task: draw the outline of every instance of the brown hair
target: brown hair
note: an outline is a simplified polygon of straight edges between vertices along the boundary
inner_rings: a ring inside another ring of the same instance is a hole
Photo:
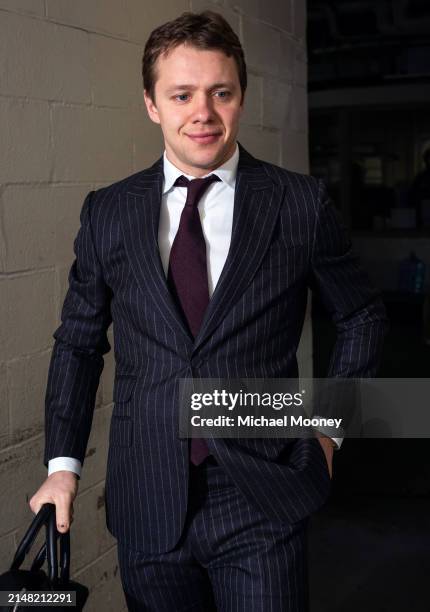
[[[199,13],[185,12],[179,17],[160,26],[152,31],[146,43],[142,61],[142,72],[144,89],[155,104],[156,62],[159,56],[184,43],[188,44],[199,49],[215,49],[223,51],[229,57],[233,56],[237,66],[242,95],[242,101],[247,85],[247,73],[244,53],[239,39],[227,21],[218,13],[209,10]]]

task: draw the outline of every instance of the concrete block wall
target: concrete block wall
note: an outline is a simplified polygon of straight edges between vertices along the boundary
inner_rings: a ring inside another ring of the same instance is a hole
[[[140,66],[144,43],[153,28],[185,11],[211,8],[222,13],[234,27],[244,46],[249,72],[249,86],[240,140],[254,155],[301,172],[308,171],[306,85],[305,0],[161,0],[157,3],[133,0],[0,0],[0,130],[2,142],[0,162],[0,572],[5,570],[15,548],[32,517],[27,501],[47,475],[42,463],[44,400],[49,359],[67,285],[68,272],[73,259],[73,240],[79,226],[79,214],[86,192],[121,178],[151,164],[163,152],[160,129],[149,121],[143,104]],[[106,358],[83,477],[80,482],[73,527],[73,575],[92,588],[88,610],[120,610],[126,608],[119,581],[115,542],[105,528],[103,493],[114,364],[112,351]],[[308,323],[299,352],[307,376],[311,362],[311,337]]]

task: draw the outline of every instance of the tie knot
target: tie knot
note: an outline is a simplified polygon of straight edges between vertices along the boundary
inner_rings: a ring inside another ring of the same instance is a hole
[[[212,182],[220,181],[221,179],[216,175],[212,174],[204,178],[198,178],[190,180],[182,175],[177,178],[174,184],[176,186],[186,186],[188,189],[186,205],[196,205],[203,194],[208,187]]]

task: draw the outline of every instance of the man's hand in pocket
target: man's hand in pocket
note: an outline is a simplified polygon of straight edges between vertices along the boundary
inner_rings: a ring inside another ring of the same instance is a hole
[[[321,445],[325,455],[329,473],[331,479],[332,477],[332,471],[333,457],[334,449],[336,445],[334,441],[330,438],[322,434],[318,433],[318,439]]]

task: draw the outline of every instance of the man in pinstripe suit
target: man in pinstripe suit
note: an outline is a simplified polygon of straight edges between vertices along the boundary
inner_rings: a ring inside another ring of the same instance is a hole
[[[189,377],[297,377],[296,353],[304,321],[308,287],[319,290],[339,331],[327,376],[372,376],[377,369],[385,327],[384,308],[350,251],[350,243],[329,201],[323,182],[253,158],[236,140],[246,87],[246,66],[239,40],[222,17],[210,11],[200,14],[187,13],[153,31],[145,48],[143,67],[146,108],[151,119],[162,127],[165,153],[149,168],[108,187],[90,193],[84,202],[61,324],[56,331],[47,387],[45,465],[49,467],[49,477],[29,502],[34,513],[48,500],[56,504],[59,531],[68,530],[91,426],[95,396],[103,366],[103,355],[111,349],[105,332],[113,321],[116,368],[106,483],[106,508],[108,529],[117,539],[122,583],[130,610],[199,610],[302,611],[307,609],[305,532],[308,516],[323,504],[329,492],[333,443],[329,438],[299,439],[207,439],[203,459],[194,462],[190,441],[178,438],[178,379]],[[198,230],[202,232],[206,253],[204,276],[208,302],[195,329],[180,296],[181,272],[195,311],[202,294],[195,281],[197,256],[187,249],[200,246],[184,220],[193,184],[212,174],[199,201]]]

